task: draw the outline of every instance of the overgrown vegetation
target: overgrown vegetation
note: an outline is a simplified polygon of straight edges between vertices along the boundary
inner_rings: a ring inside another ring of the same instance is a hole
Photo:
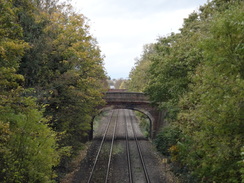
[[[147,116],[141,112],[135,111],[135,114],[138,119],[139,125],[140,128],[143,134],[146,138],[150,138],[151,136],[151,134],[149,133],[151,133],[150,129],[151,127],[150,123],[151,123],[148,117],[149,116]]]
[[[182,177],[183,182],[243,182],[243,160],[241,156],[243,144],[243,122],[244,118],[243,114],[244,82],[244,27],[243,23],[244,19],[244,5],[243,1],[237,0],[214,0],[200,7],[199,10],[190,14],[188,18],[184,20],[184,24],[179,33],[172,33],[170,36],[159,38],[157,43],[150,44],[150,52],[146,51],[131,72],[128,85],[130,90],[135,91],[142,91],[146,92],[154,103],[162,110],[167,110],[167,121],[171,124],[159,134],[156,140],[156,144],[159,150],[165,155],[170,156],[172,161],[181,167],[181,172],[177,170],[178,175]],[[138,86],[133,84],[139,79],[145,81]]]
[[[81,14],[76,13],[69,4],[60,4],[55,0],[0,0],[0,115],[0,182],[41,182],[45,183],[54,181],[66,167],[66,165],[82,146],[83,142],[87,141],[92,116],[96,114],[96,106],[103,104],[102,93],[106,77],[103,68],[103,58],[94,38],[89,33],[89,28],[86,18]]]

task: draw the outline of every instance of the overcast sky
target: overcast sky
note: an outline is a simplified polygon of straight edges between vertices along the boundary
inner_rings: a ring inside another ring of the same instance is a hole
[[[135,62],[135,58],[139,58],[143,50],[143,45],[156,42],[158,37],[166,36],[173,32],[178,32],[179,28],[181,28],[183,23],[183,19],[188,17],[188,15],[199,8],[199,6],[207,2],[207,0],[72,0],[72,3],[76,9],[90,20],[89,24],[91,27],[90,32],[97,40],[103,55],[105,55],[104,63],[107,74],[113,79],[124,78],[124,79],[128,78],[129,73]]]

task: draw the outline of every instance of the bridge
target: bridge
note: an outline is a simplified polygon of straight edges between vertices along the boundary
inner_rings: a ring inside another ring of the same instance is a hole
[[[150,103],[149,99],[144,93],[134,92],[113,92],[109,91],[111,92],[106,92],[104,98],[106,101],[108,106],[125,106],[128,110],[128,108],[132,108],[140,106],[145,105],[149,107]]]
[[[106,92],[104,98],[106,102],[106,104],[103,108],[102,110],[117,109],[126,109],[135,110],[143,113],[147,116],[150,121],[150,134],[151,138],[154,138],[157,133],[162,125],[163,125],[164,112],[160,111],[159,111],[153,106],[151,104],[148,97],[143,93],[137,92],[129,92],[117,90],[113,91],[114,90],[109,90],[111,91]]]

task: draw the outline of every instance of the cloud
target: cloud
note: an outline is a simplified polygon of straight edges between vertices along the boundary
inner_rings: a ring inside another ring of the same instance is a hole
[[[202,4],[208,0],[202,0],[198,1],[192,0],[150,0],[152,1],[144,0],[97,0],[76,0],[75,7],[80,10],[80,12],[90,19],[91,32],[97,40],[102,52],[105,56],[105,66],[109,76],[112,78],[128,77],[130,71],[134,64],[135,58],[140,56],[140,55],[143,50],[143,45],[155,42],[159,36],[165,36],[173,32],[177,32],[183,23],[183,19],[186,18],[192,12],[198,8],[200,2]]]

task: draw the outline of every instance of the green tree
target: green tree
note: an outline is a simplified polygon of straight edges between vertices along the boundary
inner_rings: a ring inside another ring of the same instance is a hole
[[[81,143],[87,140],[87,134],[90,129],[90,124],[92,116],[96,114],[96,106],[103,104],[102,96],[103,86],[103,80],[106,79],[103,68],[103,60],[99,49],[96,45],[96,41],[91,37],[88,31],[89,27],[86,23],[83,15],[77,14],[70,9],[71,13],[68,15],[59,11],[54,12],[51,21],[53,23],[46,27],[47,34],[56,34],[56,37],[48,44],[52,45],[51,55],[51,60],[55,62],[57,67],[52,68],[51,66],[48,68],[55,72],[54,79],[47,86],[46,95],[45,99],[49,105],[47,107],[46,114],[52,117],[50,124],[57,132],[65,132],[64,138],[62,140],[61,144],[72,146],[74,150],[81,147]]]
[[[72,154],[81,148],[82,143],[87,139],[87,135],[90,128],[91,117],[96,113],[96,106],[103,104],[102,93],[104,85],[105,75],[103,65],[103,58],[101,55],[95,39],[89,33],[89,27],[87,23],[87,19],[81,14],[75,13],[71,5],[67,4],[57,5],[56,1],[32,1],[33,8],[26,12],[21,12],[20,21],[24,31],[25,39],[31,46],[30,50],[25,54],[21,61],[19,72],[26,77],[25,88],[34,88],[32,95],[37,97],[40,104],[46,104],[45,116],[50,119],[49,124],[54,130],[63,135],[58,144],[62,147],[70,146]],[[27,1],[23,0],[22,4],[18,7],[21,11],[23,3],[29,5]]]
[[[55,177],[55,173],[53,171],[53,167],[57,165],[59,161],[59,157],[56,144],[56,134],[45,124],[46,120],[36,106],[35,101],[31,98],[24,98],[20,96],[10,98],[1,101],[0,116],[0,132],[3,136],[0,146],[4,147],[1,151],[0,155],[1,157],[1,182],[50,182]]]
[[[153,46],[155,45],[151,44],[150,45],[146,45],[144,46],[144,50],[142,55],[141,58],[137,59],[134,67],[130,72],[129,76],[129,80],[126,82],[127,88],[131,91],[140,92],[144,92],[146,86],[149,81],[148,72],[151,62],[150,58],[153,53],[154,50]]]
[[[178,123],[181,129],[186,136],[185,139],[189,139],[190,143],[184,142],[187,147],[187,152],[181,154],[182,161],[189,166],[194,174],[203,182],[241,182],[240,167],[238,163],[241,159],[241,148],[243,145],[243,122],[242,111],[244,92],[243,68],[244,56],[243,43],[244,37],[243,26],[242,24],[244,15],[243,2],[229,6],[227,10],[219,13],[215,14],[209,26],[209,31],[206,36],[206,39],[200,44],[204,51],[204,62],[198,68],[193,78],[193,82],[191,86],[191,91],[184,96],[181,100],[181,110]]]
[[[0,21],[0,99],[0,153],[0,182],[51,182],[51,180],[55,175],[52,168],[58,164],[59,154],[56,150],[56,135],[45,123],[46,119],[43,117],[42,112],[36,104],[34,98],[22,96],[27,92],[20,85],[24,83],[24,77],[17,73],[20,61],[25,52],[30,46],[22,40],[23,36],[22,28],[18,22],[18,9],[14,6],[14,2],[2,0],[0,4],[0,10],[1,14]]]
[[[180,96],[188,91],[188,86],[190,82],[189,75],[194,72],[195,68],[202,61],[201,50],[197,46],[197,44],[201,38],[199,31],[190,31],[188,34],[184,33],[185,29],[181,34],[173,34],[172,35],[164,38],[160,38],[155,45],[155,51],[151,59],[151,64],[149,70],[149,81],[146,87],[145,92],[149,95],[151,100],[161,109],[167,109],[167,119],[171,121],[176,118],[177,114],[179,110],[178,103]],[[196,24],[193,22],[194,26]]]
[[[92,116],[96,114],[96,107],[103,104],[102,95],[106,77],[104,72],[103,63],[103,58],[100,53],[96,40],[89,34],[89,27],[87,23],[87,19],[81,14],[75,13],[70,4],[65,4],[58,5],[58,1],[54,0],[33,1],[25,0],[12,0],[10,1],[2,0],[0,4],[1,15],[0,20],[0,82],[1,86],[0,91],[0,131],[1,137],[0,147],[4,147],[0,153],[1,159],[1,175],[2,181],[9,182],[50,182],[54,175],[52,168],[57,165],[60,155],[63,154],[62,163],[58,166],[66,166],[68,154],[74,155],[82,146],[82,142],[87,141],[87,135],[90,129],[90,124]],[[56,143],[58,138],[58,146]],[[42,165],[46,162],[46,166]]]
[[[243,145],[243,136],[241,132],[243,128],[243,69],[244,71],[243,62],[243,1],[237,0],[214,0],[200,7],[199,11],[191,13],[188,18],[184,20],[183,28],[176,34],[172,33],[170,36],[159,38],[153,47],[153,53],[149,58],[150,62],[148,70],[148,84],[145,89],[150,98],[159,108],[163,108],[167,110],[167,120],[171,122],[170,126],[163,130],[158,137],[157,143],[162,151],[162,147],[166,147],[163,151],[166,155],[167,151],[173,159],[181,163],[182,170],[188,170],[190,175],[185,176],[185,182],[241,182],[241,150],[240,150]],[[174,132],[175,124],[179,130],[180,135],[174,136]],[[140,71],[136,67],[132,74]]]

